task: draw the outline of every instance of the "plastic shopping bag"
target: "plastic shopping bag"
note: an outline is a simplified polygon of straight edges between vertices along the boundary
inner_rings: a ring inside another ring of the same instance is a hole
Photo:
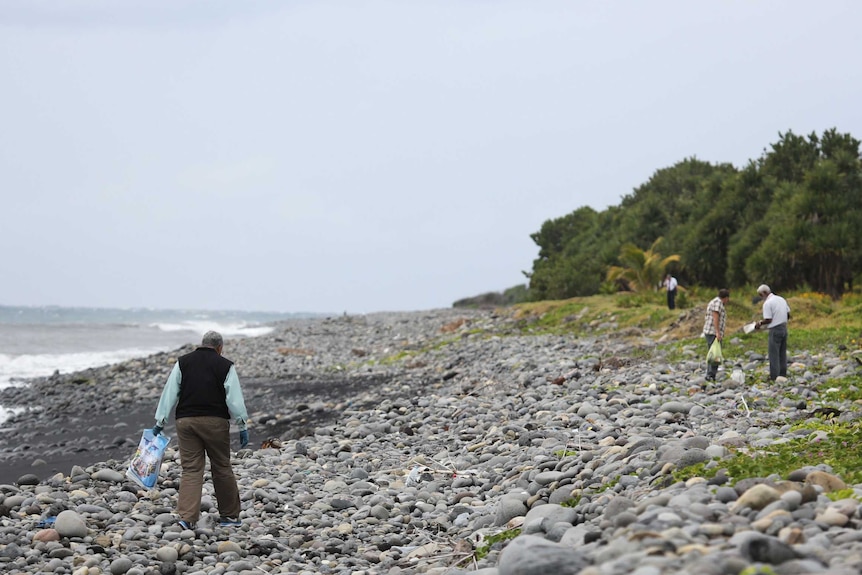
[[[723,356],[720,341],[716,338],[709,348],[707,356],[707,363],[718,364],[723,361]]]
[[[161,434],[154,436],[151,429],[145,429],[138,446],[129,464],[126,475],[136,483],[148,490],[153,488],[157,482],[161,465],[167,446],[170,442],[171,438]]]

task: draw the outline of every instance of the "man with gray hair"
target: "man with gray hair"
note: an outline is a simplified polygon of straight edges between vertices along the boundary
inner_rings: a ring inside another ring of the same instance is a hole
[[[195,529],[200,512],[203,479],[206,457],[210,462],[211,474],[220,515],[219,524],[223,526],[239,526],[240,500],[236,479],[231,467],[230,456],[230,419],[239,427],[240,447],[245,448],[249,441],[247,426],[248,417],[238,377],[232,361],[222,357],[223,337],[215,331],[209,331],[203,336],[201,345],[191,352],[180,357],[174,365],[164,387],[155,416],[156,423],[152,433],[157,436],[164,427],[172,409],[176,404],[176,426],[182,470],[177,507],[180,526],[185,529]]]
[[[768,354],[770,370],[770,379],[774,381],[778,377],[787,377],[787,340],[788,334],[787,325],[790,315],[790,310],[789,306],[784,298],[773,293],[768,285],[762,284],[757,288],[757,293],[763,300],[763,319],[755,323],[756,330],[765,326],[769,329],[768,344]]]

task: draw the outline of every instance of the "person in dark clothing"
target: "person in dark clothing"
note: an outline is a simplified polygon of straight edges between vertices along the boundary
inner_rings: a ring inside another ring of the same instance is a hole
[[[668,273],[665,278],[663,285],[665,287],[667,295],[667,303],[668,309],[673,310],[675,309],[675,300],[678,286],[678,282],[676,278],[669,273]]]
[[[203,335],[202,344],[193,351],[180,357],[173,367],[164,387],[155,416],[154,435],[158,435],[164,427],[172,409],[176,405],[175,417],[182,470],[178,499],[177,512],[180,518],[179,523],[183,528],[194,529],[199,518],[205,462],[208,457],[222,526],[239,525],[240,502],[237,484],[230,462],[230,420],[234,421],[239,428],[240,448],[246,447],[249,441],[247,426],[248,416],[234,363],[222,356],[223,337],[213,330]]]

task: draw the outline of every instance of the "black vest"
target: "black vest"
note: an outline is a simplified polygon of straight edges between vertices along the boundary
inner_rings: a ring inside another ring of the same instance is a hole
[[[198,416],[213,416],[231,419],[226,402],[226,392],[224,386],[225,381],[233,362],[223,357],[214,349],[206,347],[199,347],[194,351],[178,358],[181,374],[180,392],[175,415],[176,419]]]

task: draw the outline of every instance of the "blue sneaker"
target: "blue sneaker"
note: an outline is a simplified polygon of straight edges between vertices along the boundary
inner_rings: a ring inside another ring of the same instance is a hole
[[[220,516],[218,525],[221,527],[232,527],[239,526],[243,523],[237,518],[233,518]]]
[[[178,524],[182,529],[187,530],[195,530],[196,526],[196,524],[181,519],[181,520],[178,521]]]

